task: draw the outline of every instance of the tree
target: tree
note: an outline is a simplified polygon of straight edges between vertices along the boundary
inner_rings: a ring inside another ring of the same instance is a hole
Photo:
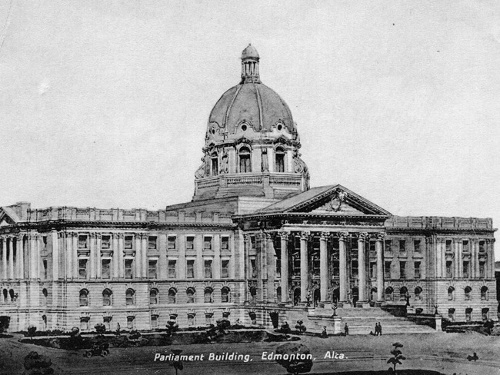
[[[28,333],[32,341],[34,335],[37,330],[37,327],[35,326],[29,326],[28,329]]]
[[[276,350],[276,354],[281,354],[283,357],[275,361],[286,369],[288,373],[296,375],[301,373],[305,373],[310,372],[313,364],[312,356],[308,347],[303,344],[295,343],[286,343],[279,346]]]
[[[389,368],[389,371],[392,372],[396,373],[396,368],[397,364],[402,365],[401,361],[407,359],[402,354],[401,350],[398,348],[402,348],[403,346],[401,343],[397,342],[393,344],[394,348],[395,349],[391,350],[392,357],[388,359],[387,363],[393,364],[393,368]]]
[[[303,321],[302,320],[298,320],[297,323],[298,324],[294,327],[300,332],[298,333],[302,333],[306,332],[306,328],[303,324]]]
[[[8,316],[0,316],[0,334],[1,334],[6,331],[9,327],[10,321],[10,317]]]
[[[177,332],[179,328],[178,324],[174,321],[173,320],[169,320],[167,323],[166,328],[166,332],[168,337],[172,336],[175,332]]]
[[[49,375],[54,373],[54,371],[51,367],[52,363],[51,364],[51,359],[43,355],[38,354],[36,351],[32,351],[25,357],[24,362],[24,366],[25,370],[23,374],[26,375]]]
[[[106,330],[106,328],[104,324],[103,323],[99,323],[94,326],[94,327],[96,331],[96,333],[100,334],[104,334]]]

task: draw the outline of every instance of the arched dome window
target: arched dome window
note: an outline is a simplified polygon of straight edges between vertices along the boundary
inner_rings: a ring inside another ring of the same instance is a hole
[[[134,305],[135,303],[135,291],[132,289],[130,288],[126,290],[126,305]]]
[[[195,292],[194,288],[190,288],[192,287],[188,288],[186,292],[187,298],[187,303],[194,303],[195,301]]]
[[[158,289],[154,288],[150,290],[150,304],[154,305],[157,304],[158,304],[158,297],[159,293]]]
[[[386,288],[385,291],[386,300],[391,301],[393,300],[393,295],[394,289],[390,286]]]
[[[483,286],[480,291],[481,293],[481,300],[488,300],[488,288],[487,286]]]
[[[221,290],[221,301],[222,303],[226,303],[230,302],[230,289],[227,287],[223,287]]]
[[[276,150],[275,155],[275,171],[278,172],[285,172],[285,152],[282,147],[278,147]]]
[[[213,176],[217,176],[219,172],[219,167],[218,156],[217,152],[213,152],[210,157],[211,159],[211,175]]]
[[[111,306],[112,304],[112,292],[111,290],[106,288],[102,293],[103,301],[103,306]]]
[[[465,300],[471,300],[471,296],[472,288],[470,286],[466,286],[464,290],[465,298]]]
[[[407,287],[403,286],[404,287],[401,287],[399,292],[400,294],[400,300],[406,300],[406,297],[408,293],[408,291]]]
[[[213,289],[210,287],[206,287],[204,291],[204,302],[207,303],[213,303]]]
[[[239,172],[242,173],[246,173],[251,172],[251,155],[250,151],[248,147],[241,147],[239,151]]]
[[[48,297],[48,292],[46,288],[45,287],[42,291],[42,305],[45,306],[47,305]]]
[[[452,286],[451,285],[448,289],[448,300],[454,300],[454,294],[455,288]]]
[[[80,306],[88,306],[89,304],[89,294],[88,290],[84,289],[81,289],[79,295],[79,302]]]
[[[176,302],[176,296],[177,292],[176,289],[172,288],[170,288],[168,292],[168,303],[171,304],[175,304]]]
[[[417,286],[414,291],[415,295],[415,299],[417,300],[421,300],[422,298],[422,291],[423,291],[421,287],[419,286]]]

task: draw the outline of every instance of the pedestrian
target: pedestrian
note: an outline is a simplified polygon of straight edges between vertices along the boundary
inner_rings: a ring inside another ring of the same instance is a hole
[[[345,332],[345,336],[349,335],[349,328],[347,323],[346,323],[344,328]]]
[[[382,335],[382,327],[380,322],[378,322],[379,334],[380,335]]]
[[[326,328],[326,326],[324,326],[321,335],[322,338],[326,338],[328,336]]]
[[[374,335],[377,336],[378,334],[378,323],[376,322],[374,331]]]

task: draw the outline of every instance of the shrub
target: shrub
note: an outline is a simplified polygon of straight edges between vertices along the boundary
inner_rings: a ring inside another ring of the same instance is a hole
[[[276,354],[287,354],[294,359],[277,359],[276,362],[285,368],[287,372],[296,375],[302,373],[306,373],[310,371],[312,367],[313,363],[312,359],[310,355],[310,351],[308,347],[302,344],[296,343],[286,343],[279,346],[276,350]],[[305,359],[299,358],[295,358],[291,355],[302,355],[306,357]]]

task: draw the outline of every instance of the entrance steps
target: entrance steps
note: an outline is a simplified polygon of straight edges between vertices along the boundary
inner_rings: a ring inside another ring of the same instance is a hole
[[[376,323],[380,321],[383,334],[433,333],[437,332],[432,328],[425,325],[419,325],[403,317],[396,317],[378,307],[360,308],[338,308],[335,315],[341,319],[341,332],[344,332],[344,327],[347,322],[350,335],[368,335],[370,331],[374,332]],[[303,320],[308,332],[318,333],[322,332],[324,326],[327,326],[327,332],[331,333],[333,329],[333,309],[311,308],[293,308],[286,311],[286,319],[293,330],[298,320]]]

